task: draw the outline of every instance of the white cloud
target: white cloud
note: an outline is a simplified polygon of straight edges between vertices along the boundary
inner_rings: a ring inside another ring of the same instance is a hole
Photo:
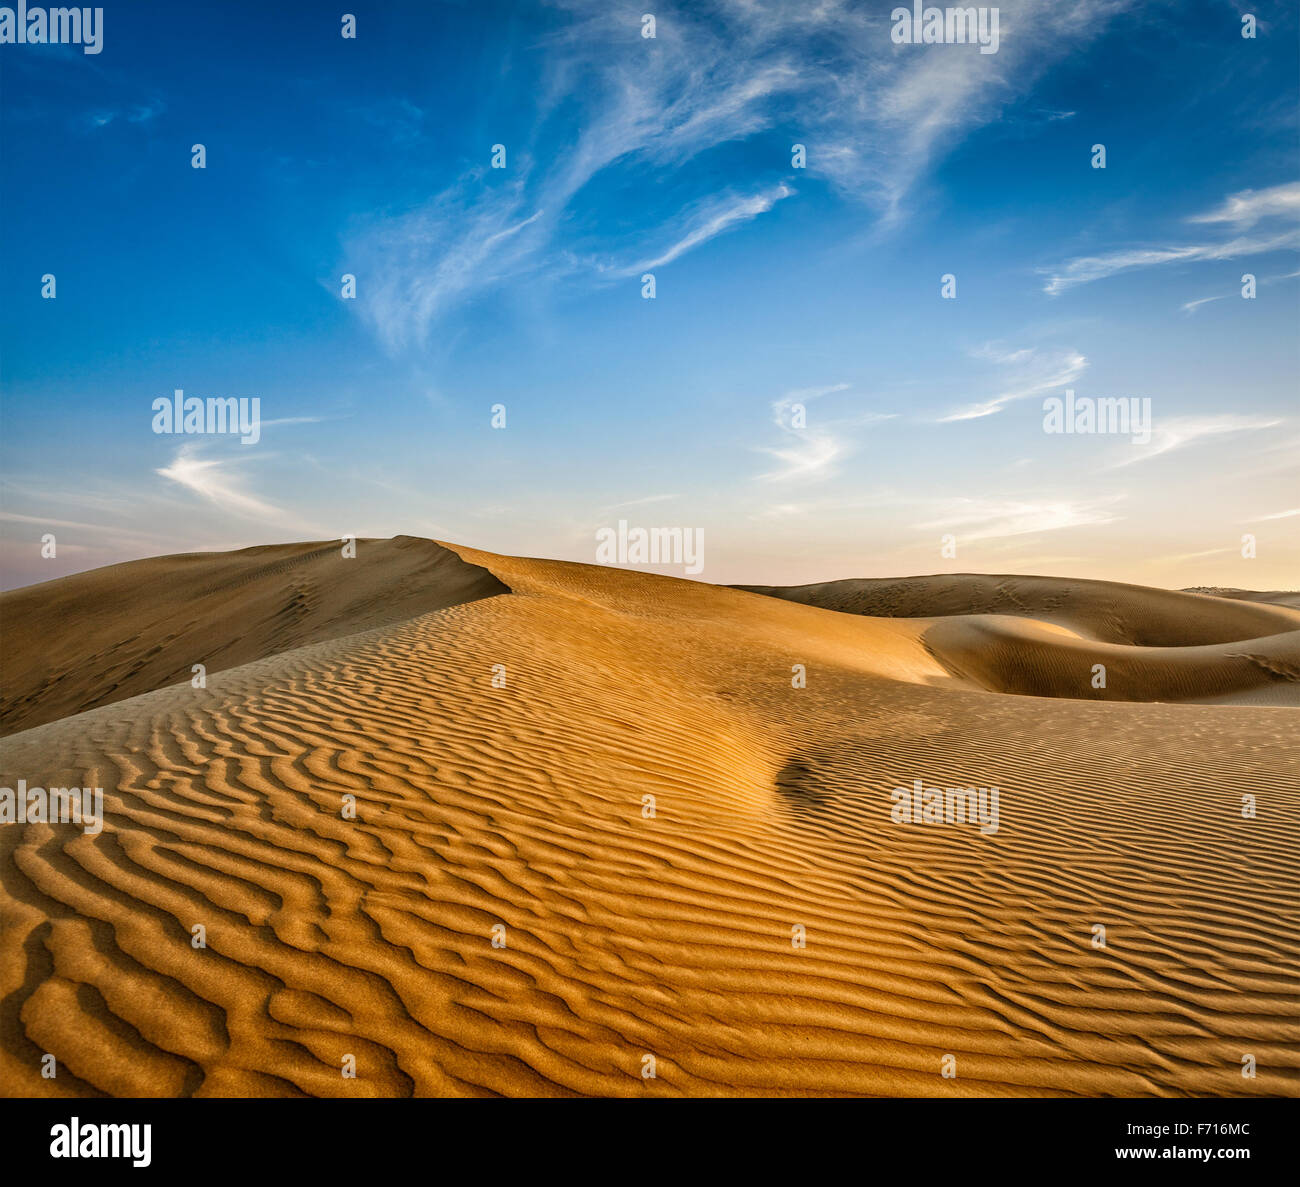
[[[158,474],[194,492],[224,512],[246,518],[275,521],[279,526],[299,528],[310,527],[288,512],[249,493],[243,489],[237,476],[231,472],[231,463],[225,460],[199,458],[192,447],[187,446],[180,449],[170,465],[157,470]]]
[[[779,469],[759,475],[761,481],[781,481],[790,479],[824,477],[833,472],[835,462],[843,456],[846,451],[844,444],[831,433],[823,430],[803,431],[798,432],[798,439],[785,447],[762,447],[761,451],[774,457],[780,464]]]
[[[1123,494],[1089,500],[1052,499],[1047,500],[965,497],[953,498],[940,504],[933,519],[913,525],[915,530],[953,532],[966,542],[1042,533],[1075,527],[1110,523],[1119,519],[1109,509],[1123,499]]]
[[[1236,259],[1300,247],[1300,228],[1292,227],[1258,235],[1238,235],[1230,240],[1130,248],[1094,256],[1078,257],[1053,270],[1043,291],[1054,296],[1074,287],[1124,272],[1167,264]],[[1246,190],[1227,198],[1218,208],[1187,219],[1192,223],[1214,226],[1225,225],[1235,232],[1252,230],[1260,221],[1277,218],[1291,221],[1300,215],[1300,182],[1272,187],[1262,191]],[[1207,298],[1185,304],[1182,309],[1188,312],[1214,298]]]
[[[791,422],[795,404],[806,406],[815,400],[849,390],[849,384],[830,384],[823,387],[806,387],[786,393],[772,402],[772,421],[785,435],[784,446],[758,446],[759,451],[776,459],[781,467],[757,476],[760,482],[783,482],[795,478],[827,478],[835,473],[837,462],[853,451],[858,431],[886,420],[896,420],[897,412],[856,412],[838,416],[811,416],[803,428],[797,428]]]
[[[1078,285],[1094,282],[1122,272],[1152,267],[1168,263],[1235,259],[1300,247],[1300,230],[1288,230],[1267,236],[1241,237],[1222,243],[1207,243],[1148,249],[1123,250],[1099,256],[1081,257],[1070,261],[1048,279],[1043,291],[1054,296]]]
[[[990,343],[973,352],[974,357],[994,363],[1008,372],[1000,391],[991,397],[955,410],[938,418],[938,424],[981,418],[1000,412],[1008,403],[1061,391],[1076,382],[1089,366],[1086,357],[1073,350],[1046,351],[1029,348],[1009,351]]]
[[[1155,417],[1150,442],[1146,445],[1129,447],[1114,465],[1118,467],[1140,462],[1211,439],[1231,434],[1272,428],[1282,423],[1282,419],[1225,414],[1218,416],[1194,416],[1167,418]]]
[[[1201,306],[1216,301],[1224,299],[1227,294],[1223,294],[1189,301],[1181,306],[1183,312],[1191,313]]]
[[[1300,220],[1300,181],[1278,185],[1261,191],[1248,189],[1228,197],[1220,207],[1189,219],[1192,223],[1229,223],[1238,229],[1248,229],[1264,218],[1275,216],[1288,216]]]
[[[1300,516],[1300,507],[1290,509],[1258,517],[1257,521],[1267,521],[1276,520]]]
[[[429,326],[451,306],[528,269],[546,236],[542,209],[523,214],[524,195],[519,183],[485,188],[481,172],[465,178],[431,205],[376,227],[364,241],[354,245],[356,275],[374,279],[370,287],[362,280],[358,303],[380,337],[393,351],[425,342]]]
[[[715,237],[736,224],[748,221],[769,210],[778,202],[794,193],[792,187],[783,184],[744,199],[723,198],[710,202],[696,218],[692,227],[675,243],[662,254],[628,269],[627,274],[634,275],[669,264],[685,253]]]
[[[824,396],[848,390],[848,383],[838,383],[832,385],[792,390],[772,402],[773,420],[777,426],[786,429],[790,427],[787,423],[795,404],[806,404]]]
[[[1180,306],[1183,311],[1190,314],[1203,305],[1223,299],[1236,293],[1232,293],[1215,295],[1190,301]],[[1257,285],[1262,287],[1300,276],[1300,271],[1295,271],[1288,273],[1258,278]]]
[[[821,398],[848,390],[849,384],[838,384],[790,391],[772,402],[773,422],[785,435],[785,444],[774,447],[759,447],[759,451],[774,457],[780,464],[779,468],[756,476],[759,481],[782,482],[794,479],[821,479],[833,475],[838,462],[854,449],[857,430],[894,418],[896,414],[868,412],[831,417],[813,416],[803,428],[797,428],[790,422],[795,404],[806,405]]]
[[[155,531],[140,531],[124,527],[53,518],[45,516],[33,516],[10,512],[0,512],[0,521],[26,525],[34,525],[42,529],[59,528],[70,528],[95,534],[97,542],[102,539],[129,541],[133,543],[156,541],[159,537]],[[61,552],[65,546],[60,540],[58,546]]]
[[[1235,552],[1235,548],[1225,547],[1188,553],[1169,555],[1156,558],[1153,562],[1157,564],[1170,563],[1175,563]]]

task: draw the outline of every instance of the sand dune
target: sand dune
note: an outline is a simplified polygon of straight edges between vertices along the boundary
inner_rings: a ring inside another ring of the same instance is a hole
[[[1206,594],[1222,598],[1236,599],[1254,602],[1262,602],[1280,605],[1300,610],[1300,591],[1250,591],[1233,588],[1215,587],[1197,587],[1182,592]]]
[[[497,1094],[1300,1095],[1300,869],[1295,710],[1248,703],[1295,686],[1300,614],[1283,607],[1052,578],[940,577],[752,592],[590,566],[526,560],[403,538],[361,542],[355,561],[319,544],[140,562],[2,596],[6,739],[0,745],[0,781],[104,786],[104,832],[40,823],[0,827],[0,1082],[16,1095],[430,1095]],[[894,823],[890,792],[923,783],[1000,788],[999,828]],[[1143,688],[1128,704],[1098,695],[1085,676],[1095,661],[1108,665],[1108,693]],[[1219,696],[1235,705],[1133,703]],[[44,1052],[58,1057],[58,1079],[40,1078]],[[208,665],[206,688],[190,686],[191,664]]]
[[[0,618],[7,644],[0,695],[0,734],[11,733],[192,678],[192,664],[203,663],[209,674],[315,642],[407,620],[420,614],[506,591],[488,572],[464,565],[454,554],[426,539],[361,540],[367,563],[345,558],[340,543],[291,544],[157,558],[117,565],[0,594]]]
[[[1026,695],[1124,701],[1184,701],[1300,705],[1300,632],[1295,631],[1230,643],[1196,646],[1140,647],[1098,642],[1044,623],[984,614],[966,619],[942,619],[925,632],[924,641],[949,669],[993,691]],[[1105,685],[1095,688],[1092,677],[1097,667],[1104,669]]]
[[[1063,625],[1082,637],[1106,642],[1151,647],[1184,647],[1236,641],[1300,629],[1300,611],[1281,605],[1267,605],[1110,582],[1011,575],[947,574],[896,579],[854,579],[793,587],[738,587],[809,605],[863,615],[906,618],[993,615],[1023,617]]]
[[[1105,582],[1032,577],[961,574],[900,579],[850,580],[795,587],[740,587],[786,600],[853,614],[928,621],[923,643],[950,673],[972,686],[1002,693],[1097,700],[1300,705],[1300,611],[1281,604],[1265,604]]]

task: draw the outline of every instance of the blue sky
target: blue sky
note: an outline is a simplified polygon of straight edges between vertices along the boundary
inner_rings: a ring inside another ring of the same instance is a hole
[[[99,55],[72,46],[0,45],[4,76],[3,404],[0,408],[0,578],[10,587],[139,556],[341,536],[427,535],[503,552],[594,561],[596,529],[618,521],[703,529],[708,581],[781,583],[947,571],[1030,572],[1182,585],[1300,586],[1300,71],[1295,4],[1155,3],[1000,4],[1000,46],[893,44],[889,3],[347,3],[108,5]],[[259,397],[261,441],[153,433],[152,402],[177,388],[201,397]],[[1152,439],[1044,434],[1042,401],[1065,393],[1152,400]],[[356,39],[340,37],[341,13],[356,14]],[[1242,12],[1257,15],[1258,36],[1242,38]],[[341,298],[342,274],[357,277],[357,299]],[[957,277],[956,299],[940,297],[942,275]],[[1242,274],[1257,276],[1256,298],[1242,299]],[[207,168],[190,167],[194,143],[206,146]],[[56,534],[57,557],[41,557],[43,534]],[[41,298],[43,275],[56,276],[57,298]],[[492,405],[506,405],[506,428],[491,427]],[[805,144],[807,168],[792,168],[793,144]]]

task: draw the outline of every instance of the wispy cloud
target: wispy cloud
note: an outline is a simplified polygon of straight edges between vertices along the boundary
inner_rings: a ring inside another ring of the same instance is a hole
[[[1084,373],[1088,364],[1086,357],[1073,350],[1043,350],[1031,348],[1009,350],[996,343],[988,343],[972,353],[974,357],[994,364],[1007,372],[1001,390],[991,397],[955,410],[937,418],[938,424],[981,418],[1000,412],[1011,402],[1061,391],[1076,382]]]
[[[1276,520],[1300,516],[1300,507],[1299,507],[1257,517],[1257,519],[1249,522],[1259,522]]]
[[[241,517],[275,521],[278,525],[288,528],[312,527],[290,513],[249,493],[243,486],[235,470],[236,464],[224,459],[200,458],[191,445],[180,449],[170,465],[157,470],[158,474],[197,494],[224,512]]]
[[[834,470],[834,465],[846,452],[845,444],[830,432],[823,430],[802,430],[791,443],[782,447],[762,447],[762,452],[769,454],[779,463],[779,468],[759,475],[759,479],[765,481],[785,481],[790,479],[828,477]]]
[[[1150,460],[1155,457],[1227,435],[1272,428],[1284,422],[1279,418],[1226,414],[1217,416],[1192,416],[1155,419],[1150,442],[1139,448],[1127,448],[1113,467],[1120,467]]]
[[[850,385],[840,383],[826,386],[789,391],[772,403],[773,422],[785,436],[782,445],[758,447],[760,451],[776,459],[780,467],[757,476],[758,481],[771,482],[824,479],[835,473],[837,463],[854,450],[856,433],[865,427],[895,418],[896,414],[872,412],[859,412],[830,417],[807,416],[807,405],[815,400],[847,391]],[[796,424],[793,413],[801,404],[806,415]]]
[[[676,494],[658,494],[610,504],[602,508],[602,512],[606,513],[637,506],[641,506],[674,500],[680,496]]]
[[[1231,293],[1224,293],[1194,300],[1186,303],[1181,306],[1182,311],[1190,314],[1203,305],[1220,300],[1235,294]],[[1300,270],[1283,274],[1259,278],[1257,284],[1261,287],[1300,276]]]
[[[482,171],[475,171],[429,206],[378,226],[353,248],[357,272],[362,278],[359,305],[382,340],[393,350],[425,343],[429,325],[449,308],[531,268],[546,236],[540,223],[545,211],[523,212],[524,190],[519,182],[496,186],[481,194]]]
[[[1129,248],[1094,256],[1078,257],[1051,271],[1043,292],[1053,295],[1124,272],[1175,263],[1237,259],[1300,247],[1300,227],[1288,227],[1267,233],[1248,235],[1239,234],[1228,240]],[[1300,211],[1300,182],[1260,191],[1247,190],[1231,196],[1220,206],[1186,221],[1213,226],[1227,226],[1235,232],[1252,230],[1260,221],[1277,218],[1294,219]],[[1191,302],[1191,309],[1205,302]]]
[[[627,269],[628,274],[633,275],[669,264],[684,254],[740,223],[746,222],[771,209],[778,202],[795,192],[789,185],[780,184],[769,189],[746,198],[736,199],[724,196],[710,200],[702,211],[697,213],[690,228],[670,247],[659,256]]]
[[[1281,216],[1300,221],[1300,180],[1260,190],[1248,189],[1228,197],[1221,206],[1205,213],[1191,217],[1188,221],[1202,224],[1227,223],[1238,229],[1249,229],[1266,217]]]
[[[1182,311],[1190,314],[1203,305],[1224,299],[1228,294],[1221,294],[1213,296],[1202,298],[1187,302],[1181,306]]]
[[[137,530],[119,526],[93,523],[42,516],[27,515],[11,512],[0,512],[0,522],[30,525],[45,530],[52,528],[69,528],[91,533],[97,539],[108,539],[128,541],[134,543],[156,541],[159,537],[155,530]]]
[[[641,38],[639,13],[603,0],[557,0],[568,20],[539,43],[545,62],[526,143],[509,147],[508,169],[469,168],[448,188],[414,209],[373,219],[346,244],[346,269],[369,278],[355,304],[391,351],[425,343],[434,321],[517,278],[599,283],[633,268],[592,262],[617,258],[630,221],[640,227],[642,242],[668,244],[637,252],[641,269],[667,266],[721,234],[751,222],[794,193],[787,146],[771,157],[770,174],[741,196],[718,186],[716,169],[695,168],[694,193],[664,195],[655,176],[722,146],[780,127],[807,149],[805,177],[868,209],[882,226],[903,217],[906,200],[937,159],[1024,94],[1051,62],[1097,35],[1128,0],[1087,0],[1069,5],[1009,0],[1000,5],[1000,53],[986,56],[973,47],[893,45],[887,9],[872,12],[849,0],[790,5],[783,0],[723,1],[659,6],[655,39]],[[612,189],[620,195],[613,216],[607,202]]]
[[[772,402],[773,423],[783,429],[791,428],[789,423],[795,404],[804,405],[828,395],[848,390],[849,386],[846,382],[822,386],[791,390]]]
[[[1083,257],[1071,261],[1049,279],[1044,288],[1045,293],[1056,295],[1073,287],[1106,278],[1119,273],[1168,263],[1235,259],[1300,247],[1300,230],[1289,230],[1267,236],[1239,237],[1224,243],[1210,243],[1161,248],[1119,251],[1099,256]]]
[[[122,108],[99,109],[91,112],[86,118],[88,126],[98,129],[122,121],[132,124],[143,124],[151,122],[166,110],[166,105],[160,100],[152,100]]]
[[[1119,518],[1110,510],[1125,496],[1111,495],[1092,499],[1029,499],[960,497],[945,501],[932,519],[914,525],[915,530],[955,532],[965,542],[1043,533],[1076,527],[1111,523]]]
[[[1232,553],[1236,551],[1233,547],[1218,548],[1187,553],[1167,555],[1155,558],[1152,563],[1158,564],[1175,563]]]

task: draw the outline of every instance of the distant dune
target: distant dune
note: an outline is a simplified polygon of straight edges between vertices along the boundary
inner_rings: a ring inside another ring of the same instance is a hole
[[[1058,624],[1083,637],[1118,644],[1142,646],[1193,646],[1228,642],[1300,629],[1300,610],[1212,598],[1188,591],[1177,592],[1111,582],[1011,575],[947,574],[891,579],[854,579],[791,587],[736,587],[824,608],[870,616],[907,618],[990,615],[1015,616]],[[1234,590],[1233,598],[1270,599],[1284,595],[1256,595]]]
[[[1300,609],[1300,591],[1276,591],[1262,592],[1220,587],[1194,587],[1183,592],[1206,594],[1222,598],[1227,598],[1258,602],[1266,602]]]
[[[1100,1095],[1300,1095],[1300,850],[1297,846],[1300,609],[1264,595],[1215,596],[1046,577],[953,575],[745,590],[579,564],[512,558],[404,537],[359,541],[355,559],[324,543],[156,558],[0,594],[0,785],[103,786],[106,824],[96,837],[69,823],[0,826],[0,1082],[11,1095]],[[998,826],[895,822],[893,791],[923,786],[998,788]],[[57,1057],[57,1079],[41,1078],[43,1054]]]
[[[1287,596],[1233,592],[1234,600],[1106,582],[1035,577],[960,574],[894,579],[857,579],[794,587],[737,587],[809,605],[866,616],[934,620],[921,636],[928,650],[951,672],[974,686],[998,692],[1079,699],[1300,705],[1300,610],[1284,605],[1252,604]],[[1091,675],[1095,663],[1106,667],[1105,687],[1095,687]]]

